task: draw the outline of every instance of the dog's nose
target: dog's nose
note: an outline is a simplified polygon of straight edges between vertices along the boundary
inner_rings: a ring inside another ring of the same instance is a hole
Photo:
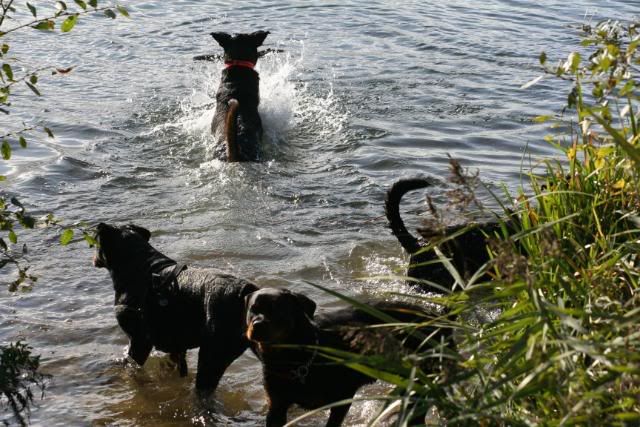
[[[253,318],[247,329],[247,338],[252,341],[263,341],[267,338],[268,334],[269,327],[269,323],[261,314]]]
[[[98,253],[95,253],[93,257],[93,263],[94,267],[101,268],[105,267],[105,266],[101,258]]]

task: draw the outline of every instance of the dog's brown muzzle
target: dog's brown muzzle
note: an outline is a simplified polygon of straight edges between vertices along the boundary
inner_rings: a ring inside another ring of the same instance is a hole
[[[247,327],[246,336],[250,341],[257,342],[264,342],[268,340],[268,323],[261,315],[253,318]]]

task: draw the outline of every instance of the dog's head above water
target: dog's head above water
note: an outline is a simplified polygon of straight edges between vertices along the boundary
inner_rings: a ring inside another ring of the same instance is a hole
[[[258,31],[248,34],[236,34],[232,35],[222,32],[215,32],[211,33],[212,36],[224,50],[224,62],[235,61],[247,61],[253,64],[257,62],[258,58],[263,55],[258,50],[266,38],[269,33],[268,31]]]
[[[301,327],[309,325],[316,308],[316,303],[304,295],[282,289],[264,288],[250,294],[245,298],[246,328],[247,338],[251,341],[262,344],[291,343],[291,339],[295,340],[296,331]]]
[[[150,231],[144,228],[132,224],[120,227],[109,225],[101,222],[96,228],[96,233],[95,238],[98,244],[94,255],[93,262],[95,267],[111,269],[115,265],[128,258],[133,250],[137,248],[145,248],[150,246],[148,242],[151,235]]]

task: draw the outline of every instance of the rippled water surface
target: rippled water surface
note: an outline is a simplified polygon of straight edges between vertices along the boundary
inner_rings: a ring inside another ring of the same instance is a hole
[[[42,79],[43,99],[16,93],[12,117],[0,117],[1,127],[11,127],[10,120],[45,121],[57,135],[53,140],[34,135],[29,149],[15,151],[12,161],[0,163],[0,174],[9,176],[0,191],[18,195],[34,213],[53,211],[67,223],[80,220],[139,224],[153,231],[152,244],[169,256],[188,264],[223,268],[263,285],[288,287],[308,293],[325,309],[336,304],[333,299],[303,283],[309,281],[356,295],[401,287],[394,282],[360,278],[388,274],[405,262],[399,246],[384,225],[382,194],[396,178],[419,173],[447,177],[449,154],[471,168],[478,168],[485,184],[518,188],[523,164],[556,154],[541,140],[548,129],[532,122],[532,117],[561,111],[567,86],[547,80],[525,91],[518,88],[539,74],[537,56],[544,48],[551,58],[565,57],[578,41],[575,24],[636,13],[635,1],[459,1],[275,2],[262,0],[229,2],[185,0],[163,1],[126,1],[133,19],[82,18],[69,35],[24,32],[11,37],[12,49],[31,65],[78,66],[68,77]],[[20,235],[29,242],[31,269],[40,279],[31,293],[0,292],[0,341],[27,340],[42,356],[43,370],[54,376],[44,398],[31,416],[34,426],[112,425],[261,425],[266,407],[257,360],[248,352],[229,369],[214,399],[203,403],[194,396],[195,350],[190,353],[190,377],[179,379],[162,354],[154,354],[142,370],[122,369],[118,363],[127,341],[114,319],[112,286],[106,271],[91,267],[91,252],[83,243],[60,248],[53,229]],[[249,32],[259,29],[271,30],[266,45],[286,51],[260,61],[261,112],[266,130],[267,162],[256,164],[226,164],[213,159],[209,126],[221,65],[192,62],[192,56],[217,51],[209,31]],[[349,412],[348,425],[364,425],[376,405],[359,404]],[[406,204],[424,211],[417,194]],[[318,417],[305,425],[318,425]]]

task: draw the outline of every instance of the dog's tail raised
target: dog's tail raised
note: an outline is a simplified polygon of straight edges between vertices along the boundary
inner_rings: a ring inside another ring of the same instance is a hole
[[[411,234],[406,228],[400,214],[399,208],[401,199],[407,192],[435,185],[434,181],[428,178],[406,178],[395,182],[387,192],[385,196],[385,213],[391,229],[393,233],[398,239],[403,248],[410,254],[416,253],[421,247],[418,239]]]
[[[238,100],[233,98],[228,101],[229,110],[228,108],[225,120],[225,138],[227,146],[227,162],[235,162],[239,161],[239,151],[237,143],[237,120],[239,105]]]

